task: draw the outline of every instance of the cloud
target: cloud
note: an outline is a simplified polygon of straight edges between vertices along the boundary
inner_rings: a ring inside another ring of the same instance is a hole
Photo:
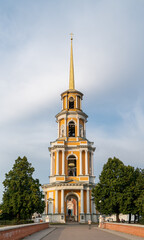
[[[111,125],[111,132],[106,130],[106,126],[102,125],[98,128],[95,124],[95,127],[88,126],[87,132],[88,138],[94,141],[96,147],[95,158],[95,173],[97,177],[98,182],[98,176],[102,170],[103,164],[107,161],[109,157],[117,157],[124,162],[125,165],[130,165],[135,167],[143,168],[143,163],[144,155],[143,151],[144,131],[143,123],[144,119],[144,112],[140,102],[137,102],[133,108],[130,112],[124,112],[124,111],[120,113],[121,117],[121,122],[117,124],[113,129]]]

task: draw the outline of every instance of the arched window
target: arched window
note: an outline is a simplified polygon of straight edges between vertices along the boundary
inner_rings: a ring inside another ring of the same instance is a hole
[[[61,126],[60,137],[64,137],[64,125]]]
[[[75,123],[72,121],[70,121],[69,124],[69,137],[75,137]]]
[[[74,107],[74,101],[73,97],[70,97],[69,100],[69,109],[73,109]]]
[[[74,155],[70,155],[68,158],[68,176],[76,176],[77,172],[76,169],[77,171],[76,166],[76,157]]]
[[[79,127],[80,131],[80,137],[84,137],[83,127],[84,126],[80,124],[80,129]]]

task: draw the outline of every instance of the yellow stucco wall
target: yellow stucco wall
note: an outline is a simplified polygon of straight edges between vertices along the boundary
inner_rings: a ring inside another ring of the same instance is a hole
[[[79,110],[80,108],[80,97],[77,97],[77,106]]]
[[[58,190],[58,213],[61,213],[61,190]]]
[[[63,109],[66,109],[66,101],[67,97],[65,96],[63,99]]]
[[[84,193],[84,212],[85,214],[87,210],[86,207],[86,203],[87,203],[86,199],[87,195],[86,196],[87,193],[84,189],[83,195]]]
[[[60,127],[65,124],[65,122],[64,118],[60,120]]]

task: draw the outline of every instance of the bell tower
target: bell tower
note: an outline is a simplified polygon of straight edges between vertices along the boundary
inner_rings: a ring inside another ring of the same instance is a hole
[[[94,181],[95,177],[93,174],[93,159],[95,148],[92,141],[91,143],[86,137],[86,125],[88,116],[82,111],[81,102],[83,99],[83,94],[79,91],[75,89],[73,56],[73,38],[71,33],[70,69],[69,82],[69,89],[61,94],[62,109],[56,116],[56,121],[58,125],[58,135],[56,141],[52,142],[49,148],[51,158],[50,177],[49,175],[50,183],[42,186],[45,196],[46,208],[44,213],[48,215],[51,222],[62,222],[71,221],[86,222],[90,219],[95,222],[97,221],[96,211],[94,203],[91,196],[91,190],[95,185]]]

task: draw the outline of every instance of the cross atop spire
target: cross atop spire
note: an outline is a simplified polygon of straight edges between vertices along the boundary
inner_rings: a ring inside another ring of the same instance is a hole
[[[75,90],[73,89],[75,89],[74,78],[74,73],[73,58],[73,49],[72,45],[73,37],[73,33],[69,34],[71,35],[71,46],[70,61],[70,72],[69,85],[69,89]]]

